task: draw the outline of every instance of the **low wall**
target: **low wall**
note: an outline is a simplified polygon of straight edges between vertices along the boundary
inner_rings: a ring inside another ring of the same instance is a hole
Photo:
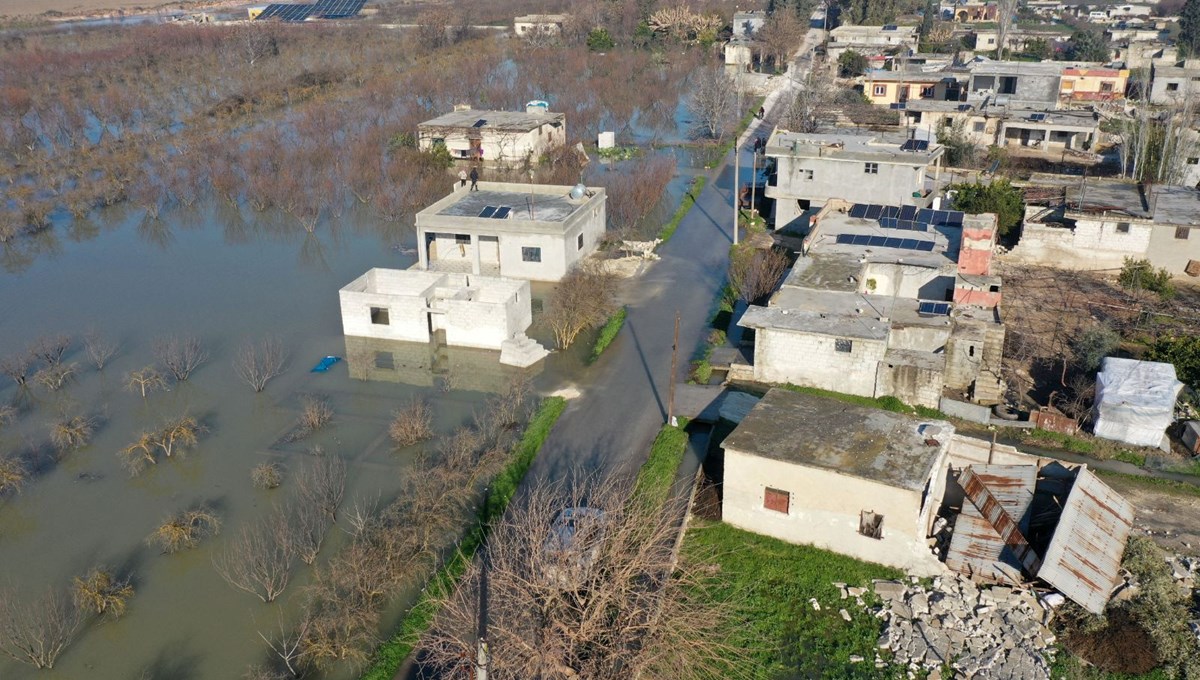
[[[992,419],[989,407],[942,397],[939,403],[939,410],[948,415],[972,422],[983,424],[990,424]]]

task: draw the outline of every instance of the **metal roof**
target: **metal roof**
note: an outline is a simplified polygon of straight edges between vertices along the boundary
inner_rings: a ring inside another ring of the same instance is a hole
[[[956,520],[945,562],[952,570],[978,579],[996,582],[1020,582],[1021,563],[992,524],[968,498],[964,498],[961,512]],[[1012,518],[1017,521],[1022,532],[1028,529],[1027,513],[1033,499],[1036,482],[1037,468],[1031,465],[974,465],[967,468],[973,471],[975,477],[987,487],[991,494]]]
[[[1127,539],[1131,531],[1134,514],[1132,505],[1105,484],[1084,466],[1080,466],[1038,576],[1078,604],[1094,613],[1101,613],[1118,581],[1120,564]]]

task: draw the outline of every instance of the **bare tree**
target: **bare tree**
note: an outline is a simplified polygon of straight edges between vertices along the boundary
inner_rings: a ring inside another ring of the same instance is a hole
[[[258,631],[258,635],[266,644],[271,651],[274,658],[283,665],[289,678],[301,678],[304,674],[304,669],[302,665],[304,648],[303,643],[308,636],[311,620],[304,615],[298,625],[289,630],[286,626],[281,612],[277,615],[278,623],[278,629],[268,634]],[[264,678],[281,677],[277,674],[273,676],[259,676]]]
[[[736,248],[731,255],[728,276],[730,285],[739,298],[749,303],[759,302],[773,292],[788,271],[789,259],[785,251],[779,248],[760,249],[747,246]]]
[[[0,497],[19,492],[26,481],[29,473],[26,465],[19,457],[11,455],[0,456]]]
[[[119,348],[118,343],[109,339],[93,328],[88,330],[84,337],[84,347],[89,358],[97,370],[102,370],[111,358],[115,355]]]
[[[95,419],[81,415],[58,421],[52,425],[50,434],[51,442],[61,452],[83,448],[89,443],[96,427]]]
[[[587,482],[566,487],[540,486],[531,490],[491,531],[484,560],[472,560],[459,589],[437,600],[439,615],[421,650],[422,663],[447,678],[471,673],[477,656],[478,589],[485,567],[487,583],[489,669],[497,678],[588,679],[601,680],[636,677],[727,678],[744,676],[745,653],[723,643],[722,626],[733,617],[733,608],[712,590],[701,564],[676,559],[673,548],[682,509],[673,503],[666,508],[630,498],[628,484]],[[564,507],[589,507],[591,511],[573,517],[573,532],[564,535],[555,518]]]
[[[205,507],[187,510],[170,517],[161,524],[146,540],[149,545],[159,548],[164,554],[170,554],[195,547],[203,540],[217,534],[222,523],[217,515]]]
[[[406,447],[428,439],[433,436],[432,425],[432,411],[427,402],[415,397],[394,413],[388,429],[390,438],[398,447]]]
[[[262,22],[251,21],[249,22],[239,22],[234,29],[234,39],[231,44],[236,47],[238,57],[248,66],[253,66],[262,59],[272,56],[278,56],[279,52],[278,42],[273,27],[266,25]]]
[[[60,364],[70,346],[71,340],[70,336],[60,334],[56,335],[43,336],[34,341],[30,349],[30,354],[42,361],[45,365],[50,366]]]
[[[94,567],[83,577],[74,577],[73,582],[73,594],[76,606],[83,610],[94,612],[98,616],[106,616],[117,619],[125,612],[128,600],[134,595],[134,589],[127,579],[120,579],[105,567]]]
[[[73,377],[78,367],[77,363],[63,363],[59,363],[49,364],[41,369],[34,375],[33,379],[38,383],[52,391],[57,391],[65,386]]]
[[[734,79],[730,79],[721,67],[707,67],[697,71],[690,78],[692,85],[688,108],[694,120],[697,135],[720,141],[733,123],[736,96]]]
[[[26,386],[33,368],[35,358],[27,352],[22,354],[10,355],[0,359],[0,372],[12,380],[18,387],[22,387]]]
[[[198,366],[209,358],[209,354],[198,339],[194,337],[169,336],[157,338],[153,341],[153,350],[158,360],[166,370],[180,382],[186,381]]]
[[[15,587],[0,592],[0,651],[14,660],[42,669],[52,668],[59,657],[74,640],[84,620],[81,612],[64,592],[51,588],[38,598],[22,602]]]
[[[255,488],[267,490],[278,488],[282,482],[282,468],[276,463],[262,463],[251,469],[251,480]]]
[[[336,519],[337,510],[341,503],[344,494],[346,479],[346,464],[342,458],[334,454],[326,454],[318,448],[314,453],[310,463],[301,470],[296,479],[298,493],[302,502],[311,504],[318,508],[331,519]]]
[[[332,519],[324,509],[307,498],[302,498],[287,509],[290,538],[297,556],[306,564],[314,564],[332,524]]]
[[[550,326],[560,349],[568,348],[584,330],[601,326],[616,308],[617,281],[614,276],[596,267],[582,265],[574,268],[559,282],[549,300],[549,308],[543,316],[544,321]]]
[[[167,421],[154,436],[153,441],[154,445],[168,458],[197,444],[199,435],[205,432],[206,428],[193,417],[189,416],[183,416]]]
[[[235,588],[257,596],[264,602],[273,602],[286,588],[290,577],[291,563],[295,553],[288,516],[277,508],[264,520],[252,526],[244,526],[234,540],[218,555],[213,558],[215,568],[225,581]]]
[[[135,371],[131,372],[126,375],[125,385],[128,390],[139,393],[144,399],[149,393],[166,388],[167,384],[165,379],[155,366],[147,366]]]
[[[832,82],[822,65],[814,63],[804,78],[794,97],[785,110],[781,126],[791,131],[805,133],[815,133],[831,116],[830,108],[834,100],[835,92]]]
[[[304,438],[326,426],[333,418],[334,413],[325,397],[314,395],[305,395],[302,399],[302,405],[301,412],[297,419],[296,427],[288,437],[291,441],[296,441]]]
[[[255,392],[262,392],[269,381],[283,371],[286,360],[286,354],[281,341],[271,338],[267,338],[256,343],[249,341],[240,348],[234,360],[234,368],[240,378],[252,387]]]
[[[155,437],[154,433],[142,431],[134,442],[119,451],[118,456],[121,460],[122,466],[128,470],[131,476],[136,476],[142,473],[150,465],[157,464]]]
[[[16,419],[17,413],[16,408],[6,404],[4,405],[0,405],[0,428],[1,428],[11,423]]]
[[[778,11],[772,13],[761,29],[754,36],[760,44],[763,54],[773,57],[774,66],[777,73],[785,68],[789,55],[799,46],[808,27],[801,22],[796,12],[788,11]],[[765,58],[760,57],[761,62],[766,62]]]

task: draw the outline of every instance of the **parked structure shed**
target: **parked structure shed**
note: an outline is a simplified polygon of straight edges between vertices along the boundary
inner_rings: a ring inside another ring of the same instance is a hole
[[[1170,364],[1113,357],[1109,357],[1103,360],[1101,373],[1097,374],[1094,435],[1139,446],[1160,446],[1166,431],[1173,421],[1176,398],[1183,384],[1177,380],[1174,366]]]

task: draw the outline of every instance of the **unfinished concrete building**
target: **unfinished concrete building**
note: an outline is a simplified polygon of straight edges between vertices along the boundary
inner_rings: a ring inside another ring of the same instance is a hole
[[[1026,185],[1026,211],[1019,242],[1006,257],[1015,262],[1070,269],[1093,270],[1120,269],[1127,258],[1149,260],[1153,266],[1166,269],[1173,275],[1200,275],[1200,190],[1188,187],[1158,185],[1150,187],[1126,180],[1095,178],[1082,179],[1059,175],[1035,174]]]
[[[944,395],[990,405],[1002,401],[1004,389],[1000,376],[1004,331],[997,309],[1001,299],[1001,280],[991,272],[991,254],[996,238],[995,216],[854,203],[831,200],[815,219],[796,264],[766,306],[749,306],[738,325],[754,330],[752,378],[765,383],[791,383],[869,397],[894,396],[907,403],[937,408]]]
[[[501,350],[500,362],[527,367],[546,356],[546,350],[523,334],[532,322],[530,287],[528,282],[450,273],[373,268],[342,288],[339,294],[345,335],[426,344],[433,342],[449,346]]]
[[[558,281],[573,266],[594,252],[604,237],[607,216],[605,189],[600,187],[542,185],[479,181],[477,192],[456,184],[452,193],[416,214],[418,261],[413,268],[434,271],[469,272],[474,274],[541,281]]]
[[[565,114],[548,112],[546,102],[530,102],[524,112],[516,111],[477,110],[467,106],[457,106],[454,111],[424,122],[418,125],[418,147],[425,152],[439,146],[444,147],[453,158],[481,162],[494,165],[510,165],[536,159],[548,150],[566,143]]]

